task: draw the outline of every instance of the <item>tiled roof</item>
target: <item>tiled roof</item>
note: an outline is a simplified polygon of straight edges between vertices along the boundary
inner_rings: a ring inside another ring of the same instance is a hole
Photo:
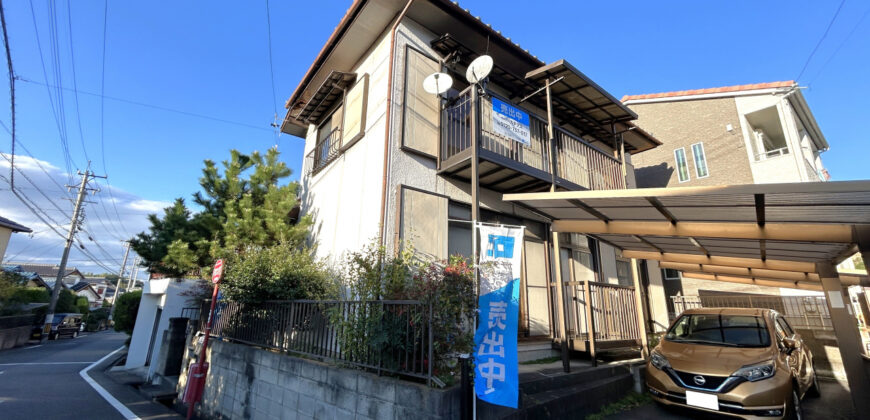
[[[59,269],[59,265],[49,264],[23,263],[8,262],[9,265],[19,265],[21,271],[25,271],[34,272],[40,275],[44,279],[50,279],[53,281],[56,277]],[[75,267],[66,267],[64,277],[74,274],[82,275]]]
[[[29,228],[4,217],[0,216],[0,227],[5,227],[10,229],[16,232],[22,232],[29,233],[33,231]]]
[[[739,85],[722,87],[699,89],[647,94],[633,95],[625,95],[621,100],[625,102],[633,100],[639,100],[678,97],[733,92],[765,89],[789,87],[796,85],[795,81],[791,80],[789,81],[783,81],[762,83]]]

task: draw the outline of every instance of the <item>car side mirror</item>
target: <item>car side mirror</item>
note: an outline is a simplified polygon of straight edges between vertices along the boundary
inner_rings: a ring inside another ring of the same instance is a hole
[[[799,341],[794,338],[786,338],[782,339],[782,344],[787,354],[791,354],[794,350],[800,348],[800,341]]]

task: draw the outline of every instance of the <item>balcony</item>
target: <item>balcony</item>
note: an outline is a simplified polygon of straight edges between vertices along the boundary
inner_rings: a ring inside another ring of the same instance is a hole
[[[332,130],[321,140],[315,145],[314,149],[307,154],[305,165],[308,175],[314,175],[324,168],[336,158],[340,155],[341,147],[341,129],[337,127]]]
[[[615,189],[626,189],[621,162],[607,153],[596,148],[577,136],[557,126],[554,131],[555,165],[551,165],[550,152],[546,121],[530,113],[529,127],[531,144],[528,146],[495,133],[492,127],[492,95],[480,95],[474,100],[468,87],[456,98],[450,101],[442,113],[442,125],[439,174],[468,182],[471,178],[472,127],[477,127],[480,185],[491,190],[506,193],[547,190],[554,181],[558,190]]]

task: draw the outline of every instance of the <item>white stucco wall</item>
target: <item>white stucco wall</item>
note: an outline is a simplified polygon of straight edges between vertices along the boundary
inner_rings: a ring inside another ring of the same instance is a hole
[[[142,367],[146,364],[158,309],[162,309],[157,326],[151,353],[150,365],[148,369],[148,378],[152,377],[157,364],[157,358],[163,339],[163,333],[168,327],[170,318],[180,317],[183,308],[189,306],[188,301],[192,298],[181,294],[195,286],[199,280],[156,279],[144,283],[136,324],[132,335],[125,366],[129,369]]]
[[[804,162],[806,158],[800,140],[796,123],[796,116],[787,101],[783,100],[781,95],[773,95],[768,93],[763,95],[743,96],[735,97],[735,101],[740,118],[742,132],[746,146],[746,150],[752,172],[754,183],[759,184],[769,183],[802,182],[819,180],[816,176],[810,178]],[[754,137],[750,131],[750,125],[744,115],[773,106],[776,106],[789,153],[784,155],[773,157],[758,161],[755,160],[752,144]],[[815,157],[810,156],[809,160],[813,161]]]
[[[309,168],[304,165],[302,171],[302,213],[314,216],[313,239],[317,244],[317,256],[338,262],[348,250],[358,250],[377,237],[379,230],[380,207],[382,190],[383,162],[388,62],[389,54],[389,36],[386,32],[354,69],[360,79],[365,74],[369,74],[369,85],[364,136],[314,176],[307,175]],[[316,126],[311,125],[309,129],[305,145],[305,156],[314,149],[317,138]]]

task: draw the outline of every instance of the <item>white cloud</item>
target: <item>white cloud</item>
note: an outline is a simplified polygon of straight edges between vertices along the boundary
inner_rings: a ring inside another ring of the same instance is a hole
[[[172,205],[172,203],[164,201],[158,201],[152,200],[140,199],[127,203],[127,207],[134,210],[142,211],[150,213],[162,213],[163,209]]]
[[[3,262],[30,262],[59,263],[61,257],[71,215],[72,205],[67,199],[72,195],[57,185],[68,182],[66,172],[48,162],[24,156],[15,156],[16,173],[15,188],[31,205],[42,210],[60,235],[34,215],[20,199],[9,190],[9,185],[0,179],[0,215],[33,229],[33,234],[13,233]],[[123,242],[149,227],[147,216],[168,203],[147,199],[100,182],[101,192],[88,196],[87,200],[95,203],[85,203],[83,230],[77,236],[76,246],[72,248],[68,265],[78,267],[82,272],[119,272],[124,250]],[[5,178],[9,177],[9,162],[0,156],[0,172]],[[127,274],[131,271],[134,257],[132,251],[127,263]],[[109,269],[93,262],[84,252],[91,254]],[[146,276],[144,270],[140,270],[140,280]],[[81,251],[80,245],[86,249]]]

